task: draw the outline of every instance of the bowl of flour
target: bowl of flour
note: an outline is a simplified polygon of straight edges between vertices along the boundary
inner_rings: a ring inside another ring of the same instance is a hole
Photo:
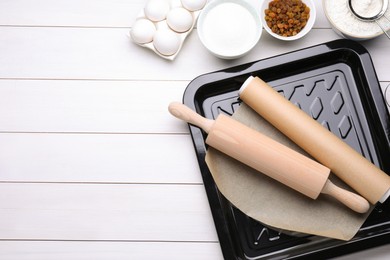
[[[197,26],[198,35],[200,40],[206,49],[219,58],[228,59],[235,59],[243,56],[253,49],[258,42],[262,32],[262,25],[258,11],[250,4],[244,0],[213,0],[202,11],[198,19]]]
[[[374,21],[363,21],[358,19],[351,11],[348,5],[348,0],[322,0],[323,8],[327,18],[331,24],[334,31],[343,37],[346,38],[358,41],[368,40],[379,36],[383,34],[383,32],[379,25]],[[379,12],[382,6],[382,0],[356,0],[359,4],[354,8],[360,15],[367,16],[371,16]],[[385,17],[381,17],[378,21],[386,31],[390,29],[390,24]],[[390,17],[390,8],[385,12],[384,16]]]

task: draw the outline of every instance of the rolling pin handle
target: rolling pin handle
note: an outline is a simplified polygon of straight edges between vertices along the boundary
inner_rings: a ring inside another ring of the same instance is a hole
[[[339,187],[334,184],[329,180],[327,180],[324,187],[321,192],[322,193],[327,194],[335,198],[348,207],[353,210],[359,213],[364,213],[368,211],[370,207],[370,205],[368,201],[362,197],[356,194],[343,189]]]
[[[191,124],[197,126],[201,128],[208,134],[210,130],[214,123],[214,120],[208,119],[201,116],[186,106],[178,102],[173,102],[169,105],[168,109],[170,113],[174,116]]]

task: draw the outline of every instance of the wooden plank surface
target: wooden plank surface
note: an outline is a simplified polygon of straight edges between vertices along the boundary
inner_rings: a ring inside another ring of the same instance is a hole
[[[215,242],[217,239],[206,196],[202,185],[182,185],[168,184],[164,185],[150,184],[63,184],[59,183],[43,184],[17,183],[1,183],[0,188],[0,239],[15,240],[86,240],[109,241],[186,241]]]
[[[0,137],[1,148],[0,153],[1,168],[0,175],[0,182],[46,182],[131,183],[161,183],[202,184],[199,167],[193,167],[197,162],[190,135],[111,134],[47,134],[43,133],[37,134],[26,133],[16,134],[2,133]]]
[[[0,248],[2,259],[13,260],[51,260],[55,259],[60,260],[88,260],[92,259],[97,260],[126,260],[130,259],[145,260],[155,259],[168,260],[176,259],[197,260],[213,260],[222,259],[220,248],[218,243],[214,242],[144,242],[116,242],[94,241],[0,241]]]
[[[258,45],[248,55],[236,60],[227,61],[212,57],[200,43],[195,30],[187,39],[180,53],[174,62],[164,60],[149,50],[132,43],[129,38],[129,29],[117,28],[29,27],[0,27],[0,38],[7,40],[0,41],[0,47],[2,54],[0,61],[0,78],[7,79],[74,79],[125,80],[191,80],[197,76],[205,73],[277,55],[333,40],[341,38],[330,29],[316,29],[311,31],[309,35],[298,41],[289,43],[278,41],[264,33]],[[386,70],[390,65],[390,60],[382,57],[383,53],[390,51],[387,37],[383,37],[362,44],[370,51],[380,81],[390,81],[390,75]],[[133,66],[136,60],[137,66]],[[154,64],[153,68],[149,64]]]
[[[181,101],[183,93],[188,83],[180,81],[107,81],[85,80],[0,80],[0,132],[59,132],[128,133],[188,133],[188,128],[169,114],[167,108],[169,103],[173,101]]]
[[[14,0],[0,2],[0,259],[12,260],[55,259],[223,259],[187,125],[168,115],[167,106],[171,101],[180,101],[188,83],[198,75],[285,53],[340,38],[332,29],[323,12],[321,1],[315,1],[317,16],[313,30],[301,40],[287,43],[275,40],[264,32],[257,47],[244,58],[227,61],[211,56],[200,43],[196,28],[187,39],[177,59],[173,62],[161,59],[152,52],[131,42],[129,38],[129,30],[147,0],[105,0]],[[383,36],[377,39],[361,43],[370,51],[383,91],[389,85],[390,49],[387,38]],[[346,260],[376,256],[380,259],[387,259],[390,247],[386,246],[341,258]],[[261,1],[250,0],[257,8]]]
[[[201,45],[195,30],[190,34],[181,51],[174,62],[164,60],[148,49],[139,46],[131,42],[129,36],[129,28],[96,28],[50,27],[0,27],[0,38],[8,41],[0,41],[0,47],[4,52],[0,61],[0,78],[11,79],[58,79],[143,80],[190,80],[201,74],[252,61],[276,55],[332,40],[339,37],[330,29],[323,29],[329,32],[324,34],[322,29],[310,31],[311,36],[287,45],[281,42],[269,43],[274,42],[273,38],[265,33],[260,42],[258,48],[254,48],[251,54],[236,60],[226,61],[214,57]],[[266,52],[261,46],[262,42],[266,47]],[[23,63],[17,62],[23,59]]]

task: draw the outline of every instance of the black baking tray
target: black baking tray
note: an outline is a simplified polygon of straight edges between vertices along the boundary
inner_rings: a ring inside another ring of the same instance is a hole
[[[214,119],[219,113],[232,114],[241,102],[238,96],[238,90],[242,84],[250,75],[259,77],[267,82],[281,94],[298,106],[388,174],[390,173],[390,118],[371,58],[367,50],[358,43],[348,40],[337,40],[285,54],[202,75],[191,81],[184,92],[183,103],[207,118]],[[347,242],[339,240],[298,233],[285,232],[267,227],[245,215],[231,204],[219,191],[205,162],[206,147],[205,140],[206,134],[199,128],[189,125],[191,135],[222,250],[225,259],[324,259],[358,251],[385,244],[390,243],[390,198],[383,204],[378,203],[364,224],[353,239]]]

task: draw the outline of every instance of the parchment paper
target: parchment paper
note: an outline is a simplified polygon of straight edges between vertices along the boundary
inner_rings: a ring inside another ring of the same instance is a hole
[[[357,232],[367,218],[373,207],[365,214],[356,213],[326,194],[322,194],[315,200],[311,199],[290,188],[223,154],[210,147],[206,155],[206,162],[211,172],[218,189],[233,205],[252,218],[277,229],[293,231],[344,240],[350,240]],[[233,118],[252,128],[257,130],[279,142],[291,148],[308,156],[305,152],[260,116],[248,106],[243,103],[234,114]],[[344,183],[331,174],[330,180],[339,186],[349,189]]]

